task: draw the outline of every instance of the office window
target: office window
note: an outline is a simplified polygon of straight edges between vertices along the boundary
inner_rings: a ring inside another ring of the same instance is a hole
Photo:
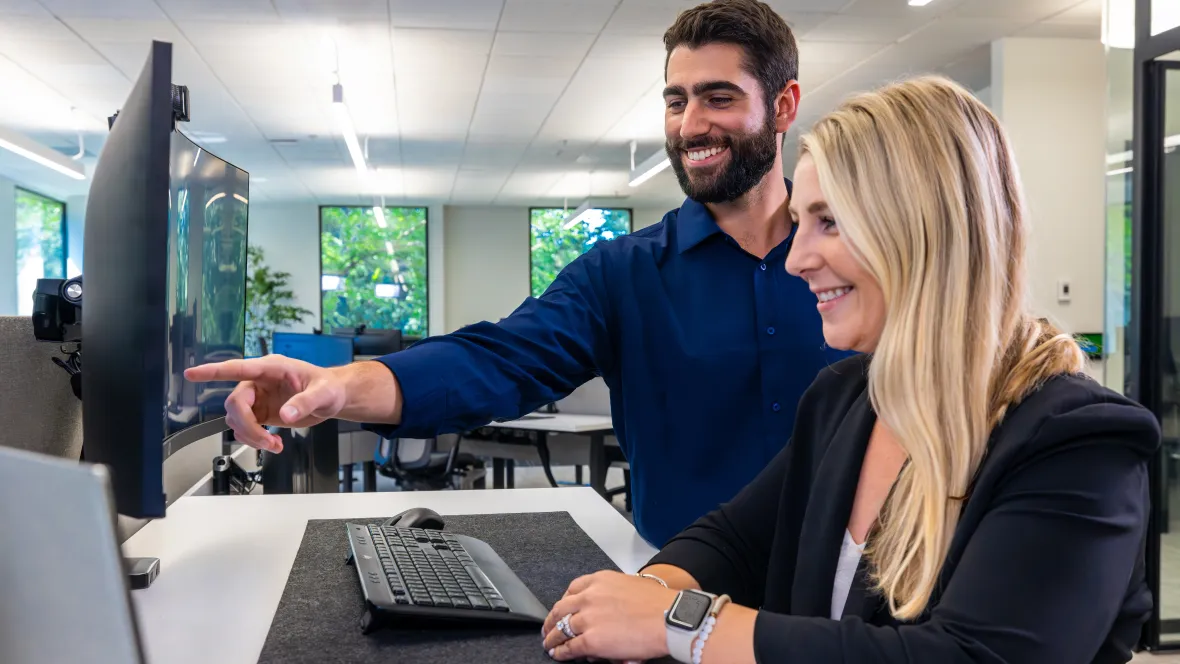
[[[531,292],[534,297],[541,296],[564,267],[588,250],[600,240],[610,240],[631,231],[631,209],[591,209],[569,222],[565,219],[570,212],[562,208],[531,208],[530,213],[530,266]]]
[[[321,325],[325,331],[337,328],[366,326],[373,329],[401,329],[405,336],[426,336],[428,328],[427,267],[427,209],[423,207],[386,207],[382,216],[372,207],[325,206],[320,208],[321,238]]]
[[[15,194],[16,210],[16,263],[18,294],[18,315],[32,315],[33,297],[37,280],[41,278],[66,278],[66,219],[64,203],[17,187]]]

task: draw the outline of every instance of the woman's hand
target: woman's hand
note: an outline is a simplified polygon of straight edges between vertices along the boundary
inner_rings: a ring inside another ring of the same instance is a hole
[[[677,591],[667,589],[652,580],[611,571],[602,571],[574,580],[564,596],[553,608],[544,624],[544,648],[554,660],[563,661],[585,658],[618,661],[640,661],[668,656],[664,615],[675,599]],[[569,638],[560,628],[557,623],[568,614],[574,638]]]

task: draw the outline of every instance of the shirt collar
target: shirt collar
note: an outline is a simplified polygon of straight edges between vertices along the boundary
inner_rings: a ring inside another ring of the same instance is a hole
[[[686,198],[679,210],[676,223],[677,237],[677,247],[680,254],[688,251],[713,235],[722,233],[708,208],[703,204],[691,198]],[[784,178],[788,193],[788,201],[793,191],[792,180]]]

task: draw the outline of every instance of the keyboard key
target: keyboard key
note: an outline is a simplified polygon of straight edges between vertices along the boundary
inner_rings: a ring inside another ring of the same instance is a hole
[[[478,587],[482,590],[495,590],[495,586],[482,570],[473,565],[465,568],[467,572],[472,578]]]
[[[492,609],[490,603],[481,596],[473,594],[468,594],[466,597],[467,600],[475,609],[488,610]]]

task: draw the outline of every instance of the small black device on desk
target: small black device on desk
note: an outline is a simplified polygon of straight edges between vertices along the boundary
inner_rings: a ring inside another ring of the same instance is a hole
[[[476,625],[506,625],[541,626],[549,612],[491,547],[479,539],[441,531],[443,520],[436,512],[423,508],[415,508],[399,515],[380,525],[346,523],[350,550],[350,561],[355,565],[364,595],[366,610],[361,619],[362,632],[369,633],[394,620],[413,619],[430,622]]]

